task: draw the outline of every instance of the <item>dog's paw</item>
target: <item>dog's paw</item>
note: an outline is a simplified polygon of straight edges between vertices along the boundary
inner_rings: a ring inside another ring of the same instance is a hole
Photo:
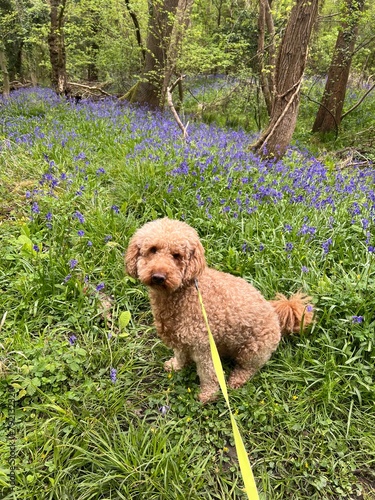
[[[210,402],[214,402],[218,397],[218,393],[217,391],[213,392],[212,391],[208,391],[206,392],[200,392],[199,396],[198,397],[201,403],[205,404]]]
[[[164,363],[164,367],[165,371],[171,372],[172,371],[177,371],[181,369],[182,368],[175,357],[173,357]]]

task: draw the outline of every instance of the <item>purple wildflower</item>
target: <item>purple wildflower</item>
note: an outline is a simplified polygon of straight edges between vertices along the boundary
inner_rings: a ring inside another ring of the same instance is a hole
[[[40,250],[39,246],[36,244],[34,244],[33,247],[33,249],[35,252],[39,252]]]
[[[329,238],[324,242],[322,243],[322,247],[325,255],[326,254],[329,252],[329,249],[332,244],[332,240],[333,239]]]
[[[32,209],[31,207],[32,212],[37,214],[40,213],[40,210],[37,202],[34,202],[32,205]]]
[[[303,274],[304,273],[308,273],[309,271],[309,270],[306,266],[302,266],[301,270]]]
[[[162,405],[159,409],[159,411],[163,417],[164,416],[168,413],[169,409],[170,411],[170,406],[166,405]]]
[[[352,316],[352,322],[355,323],[362,323],[364,319],[363,316]]]
[[[105,287],[105,283],[102,282],[100,283],[96,286],[96,290],[99,291],[103,290]]]
[[[81,237],[85,235],[83,234],[85,234],[83,230],[79,230],[77,233],[79,237],[80,236]]]
[[[77,211],[74,213],[74,217],[77,218],[80,223],[84,223],[85,221],[84,217],[82,213],[78,211]]]
[[[74,335],[71,335],[68,340],[71,346],[74,345],[74,344],[77,339],[78,338]]]
[[[113,383],[115,383],[117,379],[117,371],[116,369],[112,367],[110,370],[110,378]]]
[[[120,211],[119,207],[116,205],[112,205],[111,209],[114,213],[118,214]]]
[[[71,259],[69,262],[70,269],[74,269],[77,266],[78,262],[76,259]]]

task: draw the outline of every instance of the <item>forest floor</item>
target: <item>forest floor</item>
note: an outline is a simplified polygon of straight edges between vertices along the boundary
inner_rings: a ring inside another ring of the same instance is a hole
[[[194,366],[168,375],[162,367],[170,352],[155,335],[146,288],[125,274],[123,256],[132,233],[145,222],[163,216],[184,220],[199,231],[209,266],[246,278],[270,300],[279,292],[289,294],[301,289],[313,297],[316,320],[309,331],[283,339],[272,359],[243,388],[230,392],[230,400],[247,449],[261,499],[375,499],[375,235],[375,171],[367,156],[365,166],[353,156],[348,167],[337,166],[332,151],[323,151],[301,124],[296,142],[281,161],[262,160],[251,153],[252,135],[247,132],[191,121],[186,142],[170,114],[155,113],[112,100],[68,102],[47,89],[18,90],[0,104],[0,355],[2,375],[0,397],[0,497],[6,499],[167,499],[245,499],[225,399],[203,406],[197,400],[199,384]]]

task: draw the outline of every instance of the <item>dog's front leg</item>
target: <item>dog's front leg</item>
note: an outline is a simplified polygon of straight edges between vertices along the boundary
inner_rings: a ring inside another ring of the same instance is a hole
[[[181,369],[185,366],[189,364],[191,361],[188,351],[181,349],[174,349],[174,357],[173,357],[164,363],[164,369],[167,371],[177,371]]]
[[[200,381],[200,391],[199,398],[202,403],[213,401],[217,398],[217,394],[219,389],[219,385],[214,368],[210,351],[208,347],[208,350],[203,352],[196,353],[193,355],[193,359],[196,363],[197,371]]]

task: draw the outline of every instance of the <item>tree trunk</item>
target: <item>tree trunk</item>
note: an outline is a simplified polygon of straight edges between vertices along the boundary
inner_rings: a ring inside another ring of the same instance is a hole
[[[319,0],[297,0],[291,12],[277,56],[275,75],[275,93],[270,121],[267,129],[253,146],[255,151],[265,156],[282,157],[290,143],[295,127],[298,113],[300,98],[300,89],[307,58],[308,46],[313,26],[317,17]]]
[[[266,104],[268,115],[271,116],[275,91],[274,85],[275,53],[274,39],[275,33],[272,15],[269,0],[259,0],[259,6],[258,29],[258,47],[257,51],[258,67],[260,83],[264,99]],[[265,38],[266,25],[270,38],[267,50],[265,50]],[[267,53],[268,57],[268,64],[265,63]]]
[[[182,38],[184,32],[189,19],[193,0],[164,0],[163,3],[156,0],[150,6],[149,24],[143,76],[142,80],[135,90],[132,101],[142,104],[146,104],[154,108],[163,109],[165,102],[166,92],[175,68]]]
[[[176,15],[171,34],[165,65],[163,83],[161,93],[161,107],[163,107],[167,93],[167,89],[170,85],[172,76],[175,72],[182,41],[190,19],[190,15],[194,0],[179,0]]]
[[[320,107],[319,107],[312,130],[314,132],[329,132],[335,130],[337,131],[341,121],[348,79],[358,31],[358,24],[361,13],[364,7],[364,0],[346,0],[345,11],[345,15],[346,21],[343,22],[337,38],[335,47]]]
[[[66,0],[50,0],[50,19],[51,23],[48,38],[51,66],[51,83],[56,92],[60,94],[67,94],[69,91],[67,83],[66,62],[66,56],[64,38],[64,12],[66,4]]]
[[[3,77],[3,92],[2,92],[4,97],[9,97],[10,93],[10,88],[9,75],[7,65],[7,61],[4,48],[1,42],[0,44],[0,69],[2,73]]]

